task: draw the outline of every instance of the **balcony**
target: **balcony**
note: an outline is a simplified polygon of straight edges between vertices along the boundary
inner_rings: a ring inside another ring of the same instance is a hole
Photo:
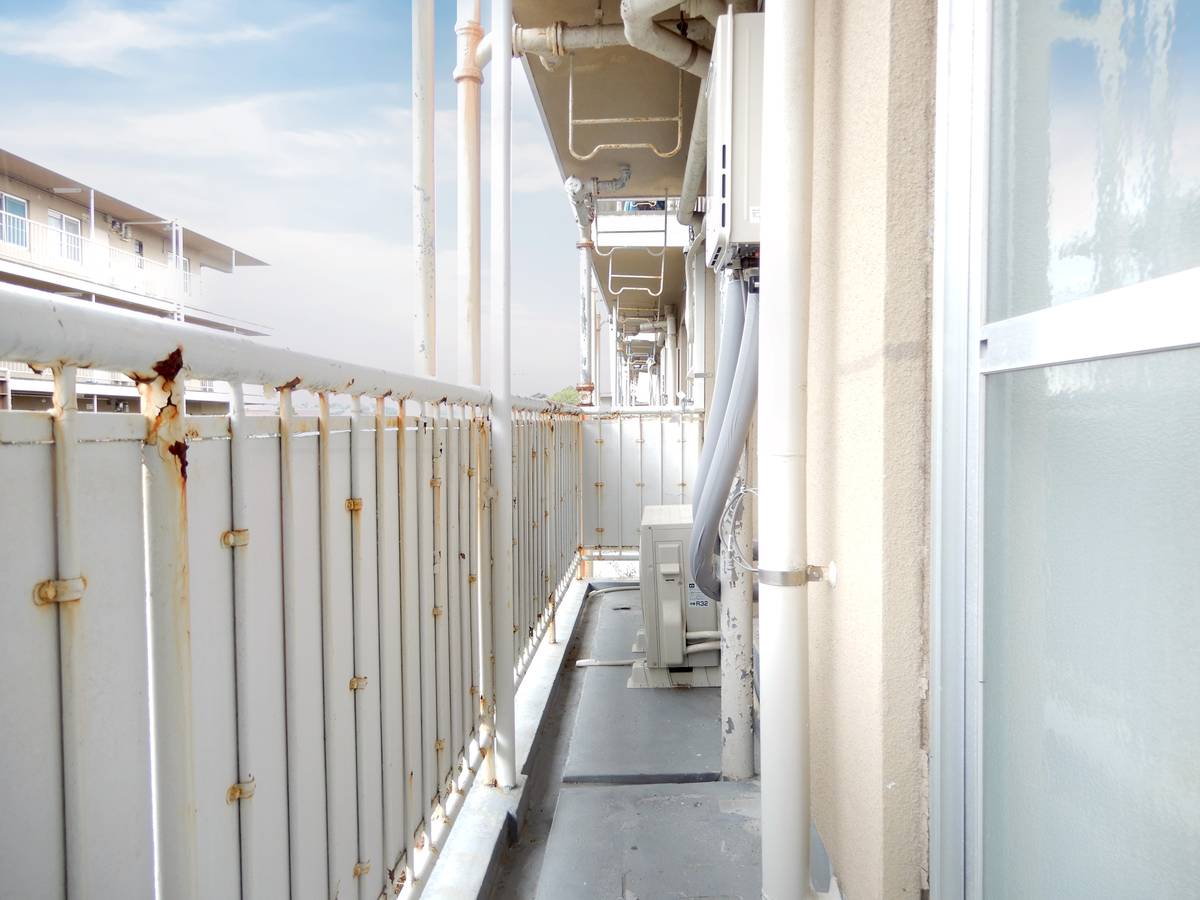
[[[37,278],[27,270],[54,273],[65,278],[54,282],[75,287],[82,293],[107,293],[113,290],[146,298],[148,305],[168,312],[196,299],[199,284],[186,267],[178,269],[165,263],[149,259],[139,254],[3,211],[0,215],[0,260],[18,264],[14,274]]]

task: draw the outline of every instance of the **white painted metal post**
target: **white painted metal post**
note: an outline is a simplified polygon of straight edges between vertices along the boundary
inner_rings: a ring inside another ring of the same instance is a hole
[[[391,434],[388,429],[385,398],[380,397],[375,400],[375,446],[377,531],[378,601],[381,726],[383,758],[383,862],[393,871],[405,849],[405,804],[407,727],[403,664],[405,658],[402,595],[400,581],[402,548],[400,534],[404,513],[404,487],[399,475],[404,465],[403,452],[404,416],[401,408],[397,433],[397,466],[390,472],[387,464]]]
[[[249,525],[248,481],[251,477],[247,454],[246,418],[243,385],[233,381],[229,385],[231,394],[230,437],[231,527],[223,541],[232,551],[237,729],[237,779],[229,794],[238,801],[240,852],[243,885],[253,888],[261,875],[256,864],[255,805],[252,799],[254,788],[253,724],[252,686],[254,682],[253,619],[254,598],[251,594],[251,575],[249,561]]]
[[[511,0],[492,0],[493,55],[496,75],[491,96],[491,289],[493,349],[490,358],[492,369],[492,404],[494,476],[496,488],[493,527],[493,648],[495,655],[496,716],[494,746],[497,785],[506,788],[516,786],[515,709],[513,662],[512,434],[510,253],[511,183],[510,139],[512,26]]]
[[[73,583],[81,592],[76,600],[58,604],[63,800],[65,824],[66,878],[69,897],[77,894],[73,881],[88,871],[82,851],[86,824],[80,754],[85,723],[80,706],[83,680],[86,676],[79,612],[84,585],[79,547],[76,504],[78,497],[76,451],[77,390],[75,366],[64,366],[55,372],[52,415],[54,442],[54,471],[57,589]]]
[[[458,63],[454,71],[457,102],[457,276],[462,335],[466,335],[466,346],[459,354],[459,370],[461,383],[477,385],[481,383],[481,204],[480,129],[482,73],[476,58],[476,50],[483,33],[480,23],[480,0],[458,0],[458,20],[456,24]]]
[[[807,608],[806,469],[808,328],[811,264],[813,71],[813,0],[767,4],[764,49],[763,108],[774,111],[764,129],[762,144],[762,202],[760,359],[763,366],[758,389],[758,409],[770,412],[758,418],[760,618],[763,899],[786,900],[811,896],[809,851],[810,801],[808,612]]]
[[[487,419],[480,408],[477,423],[476,445],[474,456],[476,472],[476,509],[479,521],[477,550],[478,556],[475,604],[479,635],[479,652],[480,689],[479,696],[480,746],[484,754],[480,776],[484,784],[492,785],[496,782],[493,748],[495,702],[494,697],[495,670],[494,641],[492,618],[492,546],[491,541],[493,517],[490,436]]]
[[[435,0],[412,0],[412,56],[411,79],[412,94],[413,236],[414,279],[417,289],[417,301],[414,313],[414,341],[419,373],[432,378],[437,374],[436,347],[436,284],[434,176]]]
[[[424,627],[421,572],[428,568],[419,566],[423,546],[419,541],[420,501],[421,492],[418,480],[422,471],[418,454],[422,444],[420,433],[423,427],[418,419],[410,420],[406,414],[406,403],[401,400],[398,439],[400,506],[401,598],[402,637],[403,643],[402,666],[405,778],[405,858],[409,882],[415,866],[416,835],[426,810],[422,738],[424,693],[421,675],[423,662],[421,650]]]
[[[357,791],[354,775],[354,705],[349,688],[353,674],[353,644],[344,640],[346,629],[346,599],[334,579],[335,533],[334,516],[346,514],[344,491],[340,501],[335,493],[329,394],[321,391],[318,395],[319,406],[318,423],[319,526],[322,671],[324,707],[324,750],[326,782],[328,882],[330,896],[338,896],[343,879],[350,883],[353,866],[357,864]]]
[[[187,448],[183,409],[184,375],[181,350],[176,350],[138,380],[142,414],[147,421],[147,437],[143,452],[143,499],[152,707],[152,735],[151,748],[157,896],[186,899],[198,896],[197,846],[192,699],[186,486]]]
[[[722,779],[737,780],[751,778],[754,773],[753,728],[753,645],[752,575],[738,567],[734,561],[733,546],[723,540],[721,548],[720,578],[721,582],[721,703]],[[748,547],[745,509],[741,508],[731,524],[732,542],[742,548]],[[744,453],[739,468],[739,485],[745,481],[747,462]]]

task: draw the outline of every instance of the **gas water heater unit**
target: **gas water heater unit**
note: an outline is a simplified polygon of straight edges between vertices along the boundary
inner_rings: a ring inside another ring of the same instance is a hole
[[[708,139],[707,150],[707,212],[704,219],[707,265],[719,271],[760,242],[761,199],[762,59],[764,13],[743,13],[721,16],[718,21],[707,82]]]
[[[717,686],[720,678],[719,638],[717,604],[697,588],[691,576],[688,554],[692,524],[692,507],[684,505],[645,506],[640,531],[640,587],[645,631],[633,650],[645,650],[645,658],[634,664],[629,681],[629,687]]]

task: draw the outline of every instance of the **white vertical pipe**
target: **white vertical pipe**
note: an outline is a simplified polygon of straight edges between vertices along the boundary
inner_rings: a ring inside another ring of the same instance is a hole
[[[590,253],[593,243],[588,236],[587,226],[581,223],[580,228],[581,235],[576,244],[578,252],[579,303],[580,371],[579,388],[581,393],[587,395],[581,398],[585,405],[591,403],[593,390],[586,387],[593,384],[593,362],[591,352],[591,274]]]
[[[808,325],[811,270],[813,76],[813,0],[768,3],[765,23],[763,108],[778,112],[765,123],[762,144],[762,181],[771,188],[762,197],[760,361],[763,367],[759,380],[758,409],[770,412],[758,418],[760,618],[763,899],[778,900],[811,896],[809,848],[810,810],[809,675],[807,591],[806,476]]]
[[[511,110],[512,0],[492,0],[492,27],[495,79],[491,95],[491,287],[493,350],[489,357],[493,370],[492,384],[493,450],[495,487],[493,607],[496,713],[494,748],[497,784],[506,788],[516,786],[515,695],[513,676],[513,634],[512,463],[511,324],[510,268],[511,170],[510,150]]]
[[[617,315],[615,309],[609,314],[608,323],[608,332],[610,340],[609,381],[610,405],[615,408],[619,405],[617,390],[618,379],[617,374],[618,365],[617,342]]]
[[[411,75],[412,97],[413,233],[414,278],[417,288],[417,305],[414,311],[414,329],[415,351],[419,374],[434,378],[437,373],[436,348],[436,283],[434,182],[435,0],[412,0],[412,66]]]
[[[675,406],[678,401],[678,375],[677,324],[674,310],[669,310],[667,317],[667,329],[666,344],[664,352],[664,371],[665,391],[664,406]]]
[[[474,385],[481,384],[481,337],[480,314],[481,280],[481,204],[480,129],[482,73],[476,58],[476,50],[483,33],[480,23],[480,0],[458,0],[456,26],[458,63],[454,71],[457,106],[457,271],[461,333],[466,336],[467,347],[459,355],[460,382]]]
[[[751,778],[754,773],[753,734],[753,641],[752,576],[734,565],[733,547],[723,541],[721,549],[720,594],[722,775],[723,779],[736,780]],[[743,509],[732,523],[733,542],[742,549],[751,546],[746,539],[747,528]],[[739,466],[739,477],[745,481],[747,462],[744,453]]]
[[[95,241],[95,193],[94,189],[89,188],[89,241]]]
[[[192,701],[186,486],[186,431],[182,413],[184,374],[178,350],[156,366],[156,378],[139,383],[142,416],[147,420],[148,436],[143,451],[143,505],[145,544],[145,567],[150,645],[151,711],[152,733],[151,750],[156,896],[186,899],[198,896],[197,848]]]

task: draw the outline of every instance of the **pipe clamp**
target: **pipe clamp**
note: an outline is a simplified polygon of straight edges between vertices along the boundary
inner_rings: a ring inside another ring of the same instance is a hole
[[[769,586],[790,587],[797,587],[804,586],[809,583],[825,581],[832,587],[836,586],[837,576],[836,564],[832,562],[827,566],[808,565],[804,569],[794,570],[770,570],[759,568],[757,572],[760,584]]]

